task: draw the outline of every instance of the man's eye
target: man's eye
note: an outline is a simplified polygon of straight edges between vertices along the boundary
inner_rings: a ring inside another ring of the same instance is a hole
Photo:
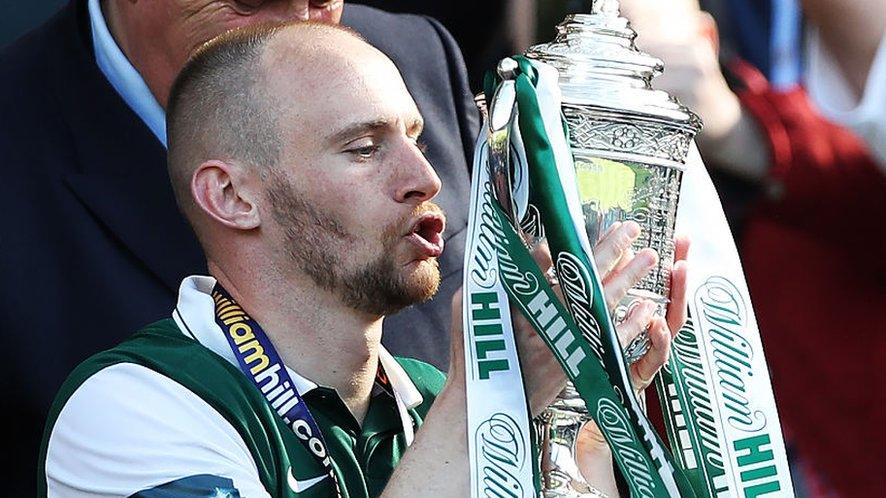
[[[372,158],[379,150],[381,146],[375,145],[367,145],[347,150],[349,151],[346,151],[354,155],[357,159],[362,160],[367,160]]]

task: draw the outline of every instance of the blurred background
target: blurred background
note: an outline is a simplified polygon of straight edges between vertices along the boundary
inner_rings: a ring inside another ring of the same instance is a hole
[[[36,0],[25,2],[13,0],[0,0],[0,12],[4,12],[0,19],[0,46],[8,44],[29,30],[45,20],[67,2],[63,0]]]
[[[886,358],[886,220],[886,4],[886,0],[702,0],[622,0],[622,10],[639,31],[638,47],[663,59],[668,70],[655,82],[701,115],[706,127],[697,140],[721,197],[742,256],[764,342],[791,458],[798,497],[871,497],[881,495],[886,483],[883,471],[886,376],[878,364]],[[386,10],[427,15],[439,19],[451,31],[464,53],[472,88],[477,92],[484,72],[500,58],[553,38],[555,25],[568,13],[584,11],[590,2],[573,0],[481,0],[466,7],[464,3],[438,0],[364,0],[360,2]],[[6,45],[42,22],[67,1],[63,0],[0,1],[0,45]]]

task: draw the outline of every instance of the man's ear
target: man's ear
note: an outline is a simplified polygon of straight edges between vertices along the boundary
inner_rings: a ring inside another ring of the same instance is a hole
[[[191,192],[195,203],[205,214],[226,227],[239,230],[250,230],[258,227],[261,221],[253,192],[248,189],[245,182],[247,174],[242,167],[217,160],[212,160],[203,163],[194,172],[191,181]]]

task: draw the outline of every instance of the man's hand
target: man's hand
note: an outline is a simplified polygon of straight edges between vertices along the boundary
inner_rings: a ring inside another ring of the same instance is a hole
[[[687,264],[686,259],[689,247],[689,239],[678,237],[675,242],[675,260],[671,273],[670,301],[665,318],[654,316],[655,303],[651,301],[642,301],[633,307],[624,321],[617,328],[619,338],[623,346],[629,343],[644,330],[648,330],[650,347],[643,357],[630,367],[632,380],[638,396],[642,396],[644,389],[650,385],[655,375],[668,360],[671,342],[686,321]],[[597,425],[592,420],[581,429],[576,444],[577,463],[582,474],[588,483],[609,496],[619,496],[612,471],[611,452]]]
[[[452,301],[451,363],[446,385],[436,400],[413,444],[409,449],[385,489],[384,497],[412,496],[415,482],[422,481],[427,495],[464,496],[469,486],[469,473],[466,448],[467,436],[464,351],[462,311],[462,294],[459,290]],[[629,248],[641,231],[636,223],[628,222],[612,227],[595,247],[595,260],[603,282],[607,303],[616,303],[651,270],[658,258],[653,250],[644,249],[635,254]],[[548,406],[565,385],[566,377],[550,350],[518,310],[513,310],[512,315],[518,347],[532,413],[536,414]],[[686,315],[675,310],[668,314],[668,319],[654,319],[641,310],[632,313],[618,331],[625,338],[651,324],[650,336],[652,343],[649,351],[632,371],[637,387],[643,387],[665,361],[672,332],[676,332]],[[610,483],[614,486],[611,458],[606,443],[596,444],[591,433],[589,438],[581,438],[579,443],[591,442],[590,448],[582,453],[580,461],[582,472],[603,489]],[[686,242],[677,241],[677,256],[680,261],[675,266],[672,278],[672,310],[685,306],[685,265]],[[543,244],[535,249],[534,255],[543,273],[551,267],[551,257],[548,248]],[[428,468],[434,468],[432,479],[428,475]]]
[[[652,307],[634,310],[628,320],[619,327],[619,334],[628,341],[648,327],[650,336],[650,349],[645,356],[631,367],[635,385],[643,389],[666,360],[671,338],[685,321],[685,291],[686,277],[685,260],[689,242],[684,239],[677,239],[676,244],[675,263],[672,275],[672,304],[667,319],[659,318],[652,320]],[[630,246],[640,234],[640,228],[634,221],[614,224],[594,247],[594,258],[603,283],[608,309],[613,310],[615,305],[656,265],[658,257],[653,249],[644,249],[634,254]],[[526,384],[526,390],[533,416],[542,412],[565,387],[566,377],[550,350],[518,310],[512,308],[512,318]],[[546,244],[540,244],[533,250],[533,255],[542,271],[547,271],[552,265],[550,252]],[[555,285],[554,289],[562,299],[559,287]]]
[[[667,359],[671,339],[686,320],[686,259],[689,243],[684,237],[675,240],[675,260],[671,277],[671,299],[666,318],[653,317],[654,303],[642,301],[630,311],[628,318],[616,328],[623,345],[627,344],[641,332],[648,329],[650,338],[650,350],[630,368],[634,383],[638,390],[644,389]],[[644,249],[634,254],[630,246],[640,234],[640,228],[635,222],[615,223],[595,246],[594,253],[596,265],[601,275],[608,308],[612,309],[657,263],[657,255],[653,249]],[[533,415],[537,415],[552,402],[565,386],[566,377],[547,345],[518,310],[512,308],[512,317],[522,366],[526,376],[526,389]],[[452,301],[453,324],[449,384],[457,383],[464,386],[464,362],[461,291],[458,291]],[[533,256],[543,273],[552,266],[550,250],[543,242],[534,248]],[[559,287],[555,285],[554,290],[562,298]]]

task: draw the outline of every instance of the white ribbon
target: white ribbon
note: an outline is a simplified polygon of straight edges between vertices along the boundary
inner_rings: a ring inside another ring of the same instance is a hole
[[[471,479],[471,497],[508,496],[528,498],[536,496],[533,475],[534,458],[531,443],[528,409],[513,331],[508,297],[499,276],[495,237],[491,230],[492,219],[488,207],[493,203],[487,161],[486,127],[484,123],[475,149],[470,210],[464,262],[463,314],[468,426],[468,439]]]
[[[715,428],[700,437],[718,441],[719,458],[707,458],[709,464],[721,459],[722,473],[710,480],[716,496],[793,496],[793,490],[777,411],[757,325],[738,253],[716,191],[694,143],[687,159],[687,168],[683,177],[676,226],[678,232],[689,236],[692,242],[689,258],[690,265],[687,295],[690,315],[696,337],[701,371],[710,390],[710,407]],[[685,427],[677,429],[682,451],[674,450],[689,471],[705,464],[689,453],[689,434],[679,434]],[[679,420],[697,424],[705,414],[696,413],[700,406],[684,402]],[[679,336],[672,352],[677,356],[682,354]],[[682,385],[683,393],[690,387]]]

